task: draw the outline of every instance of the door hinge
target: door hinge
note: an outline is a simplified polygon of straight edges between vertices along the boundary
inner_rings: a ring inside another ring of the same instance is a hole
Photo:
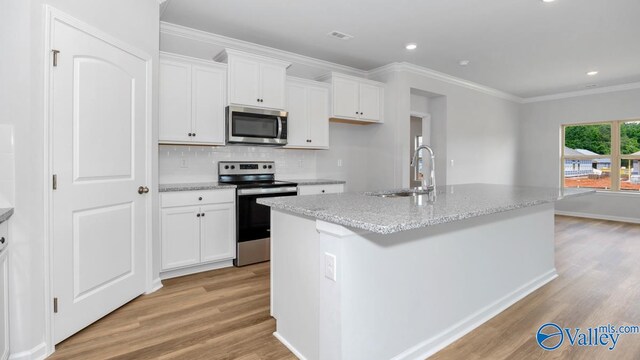
[[[58,54],[61,52],[58,50],[52,49],[53,59],[52,58],[53,66],[56,67],[57,67],[58,63]]]
[[[52,178],[52,186],[53,190],[57,190],[57,174],[54,174]]]
[[[58,313],[58,299],[59,298],[55,297],[53,299],[53,311],[54,313]]]

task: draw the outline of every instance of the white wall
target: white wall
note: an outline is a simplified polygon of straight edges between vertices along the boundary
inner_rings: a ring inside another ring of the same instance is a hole
[[[154,0],[131,1],[127,0],[91,1],[63,0],[38,0],[24,1],[2,0],[0,26],[2,54],[11,54],[2,58],[2,77],[0,81],[3,91],[0,101],[0,123],[13,125],[15,137],[15,213],[12,219],[12,241],[10,257],[11,325],[11,353],[24,357],[41,354],[45,338],[45,301],[48,305],[52,299],[44,299],[45,280],[44,257],[44,189],[43,185],[45,164],[43,142],[44,136],[43,105],[44,29],[44,4],[48,4],[144,51],[153,57],[155,80],[158,56],[158,2]],[[153,86],[154,99],[157,98],[157,85]],[[154,105],[154,119],[157,119],[157,107]]]
[[[218,180],[218,162],[223,161],[275,161],[277,178],[282,180],[293,179],[309,179],[316,178],[316,151],[310,150],[297,150],[259,146],[232,146],[218,147],[161,145],[159,152],[159,180],[160,184],[174,183],[210,182]],[[183,161],[186,161],[187,167],[183,167]]]
[[[640,119],[640,89],[583,96],[525,104],[521,106],[519,146],[520,151],[519,156],[518,183],[525,185],[556,187],[560,185],[560,159],[561,153],[560,128],[562,124],[629,119]],[[558,212],[591,217],[640,221],[640,194],[614,194],[600,193],[596,195],[558,201],[556,208]]]
[[[441,95],[430,99],[429,110],[433,117],[431,138],[436,151],[436,174],[439,185],[481,182],[485,183],[514,184],[516,177],[516,171],[519,104],[515,102],[417,73],[404,71],[378,72],[372,79],[386,82],[387,88],[385,95],[385,124],[380,126],[371,141],[376,150],[376,156],[384,160],[383,170],[385,175],[372,184],[376,188],[400,187],[408,182],[409,170],[409,161],[405,158],[409,148],[408,140],[411,93],[417,91]],[[455,166],[450,166],[453,159]]]

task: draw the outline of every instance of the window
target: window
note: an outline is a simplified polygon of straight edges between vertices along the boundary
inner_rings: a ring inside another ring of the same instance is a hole
[[[640,121],[614,121],[590,124],[569,124],[562,127],[563,142],[562,159],[563,164],[561,173],[563,186],[567,188],[591,188],[618,191],[640,191]]]

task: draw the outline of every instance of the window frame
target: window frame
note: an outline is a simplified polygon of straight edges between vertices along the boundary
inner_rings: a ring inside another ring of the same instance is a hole
[[[621,128],[622,124],[630,122],[640,122],[640,119],[628,119],[624,120],[603,121],[561,124],[561,141],[560,182],[562,188],[565,189],[565,160],[576,160],[611,159],[611,164],[610,173],[611,185],[609,189],[594,188],[598,191],[613,192],[628,194],[640,192],[632,190],[621,190],[620,186],[621,180],[621,166],[622,160],[640,160],[640,156],[626,155],[621,154]],[[587,126],[590,125],[609,125],[611,128],[611,155],[579,155],[565,156],[565,133],[567,127],[582,126]]]

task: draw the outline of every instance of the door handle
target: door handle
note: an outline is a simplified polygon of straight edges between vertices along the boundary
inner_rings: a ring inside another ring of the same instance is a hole
[[[141,194],[145,194],[149,192],[149,191],[148,187],[144,186],[140,186],[138,189],[138,193]]]

